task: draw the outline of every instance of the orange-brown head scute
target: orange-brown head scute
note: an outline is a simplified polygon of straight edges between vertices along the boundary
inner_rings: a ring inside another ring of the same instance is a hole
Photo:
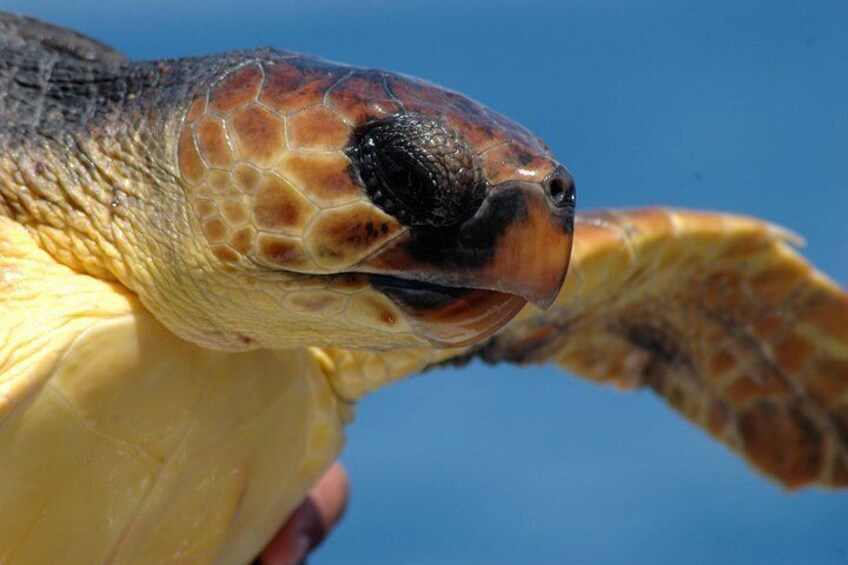
[[[378,302],[387,299],[411,330],[433,343],[458,344],[481,338],[506,323],[528,300],[544,307],[554,299],[564,279],[570,253],[574,208],[574,184],[568,172],[554,159],[543,142],[518,125],[460,95],[418,80],[380,71],[356,69],[305,56],[268,52],[224,73],[198,93],[182,119],[176,155],[191,209],[212,253],[226,268],[279,272],[335,281],[340,273],[364,275]]]

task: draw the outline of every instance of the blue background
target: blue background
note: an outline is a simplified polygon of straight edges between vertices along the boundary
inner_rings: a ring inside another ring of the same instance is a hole
[[[468,94],[518,120],[545,138],[577,178],[581,208],[662,204],[743,212],[780,222],[808,237],[807,256],[842,283],[848,282],[848,2],[694,1],[457,2],[208,0],[204,2],[81,0],[71,2],[0,1],[5,9],[26,12],[91,34],[136,58],[176,56],[269,45],[317,54],[331,59],[418,75]],[[551,369],[473,368],[433,373],[382,390],[362,402],[343,458],[353,478],[354,496],[345,524],[316,556],[313,563],[658,563],[848,563],[848,495],[809,491],[788,495],[764,480],[648,393],[623,394],[601,389]]]

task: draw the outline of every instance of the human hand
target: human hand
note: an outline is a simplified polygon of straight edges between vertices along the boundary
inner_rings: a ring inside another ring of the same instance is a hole
[[[312,489],[306,499],[293,513],[262,552],[256,562],[262,565],[292,565],[302,562],[310,552],[320,544],[343,515],[349,496],[349,485],[347,475],[341,465],[335,463],[321,478]]]

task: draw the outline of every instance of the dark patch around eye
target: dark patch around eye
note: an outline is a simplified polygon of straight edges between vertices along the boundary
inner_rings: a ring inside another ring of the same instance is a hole
[[[493,259],[497,249],[498,240],[513,224],[528,221],[528,212],[525,197],[518,188],[504,188],[489,197],[475,219],[456,229],[418,229],[412,232],[412,236],[405,248],[413,258],[419,261],[441,267],[470,269],[479,268]]]
[[[363,125],[355,132],[347,152],[355,174],[361,178],[368,196],[374,204],[407,225],[416,226],[449,227],[462,223],[476,212],[485,197],[487,184],[476,155],[457,131],[438,117],[407,114],[401,114]]]

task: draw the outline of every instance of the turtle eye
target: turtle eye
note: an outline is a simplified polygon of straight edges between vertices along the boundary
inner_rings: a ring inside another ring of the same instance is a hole
[[[357,132],[348,153],[357,168],[372,202],[407,225],[441,227],[459,224],[472,216],[482,203],[486,190],[486,184],[476,158],[458,134],[437,118],[411,115],[399,115],[394,117],[369,124]]]

